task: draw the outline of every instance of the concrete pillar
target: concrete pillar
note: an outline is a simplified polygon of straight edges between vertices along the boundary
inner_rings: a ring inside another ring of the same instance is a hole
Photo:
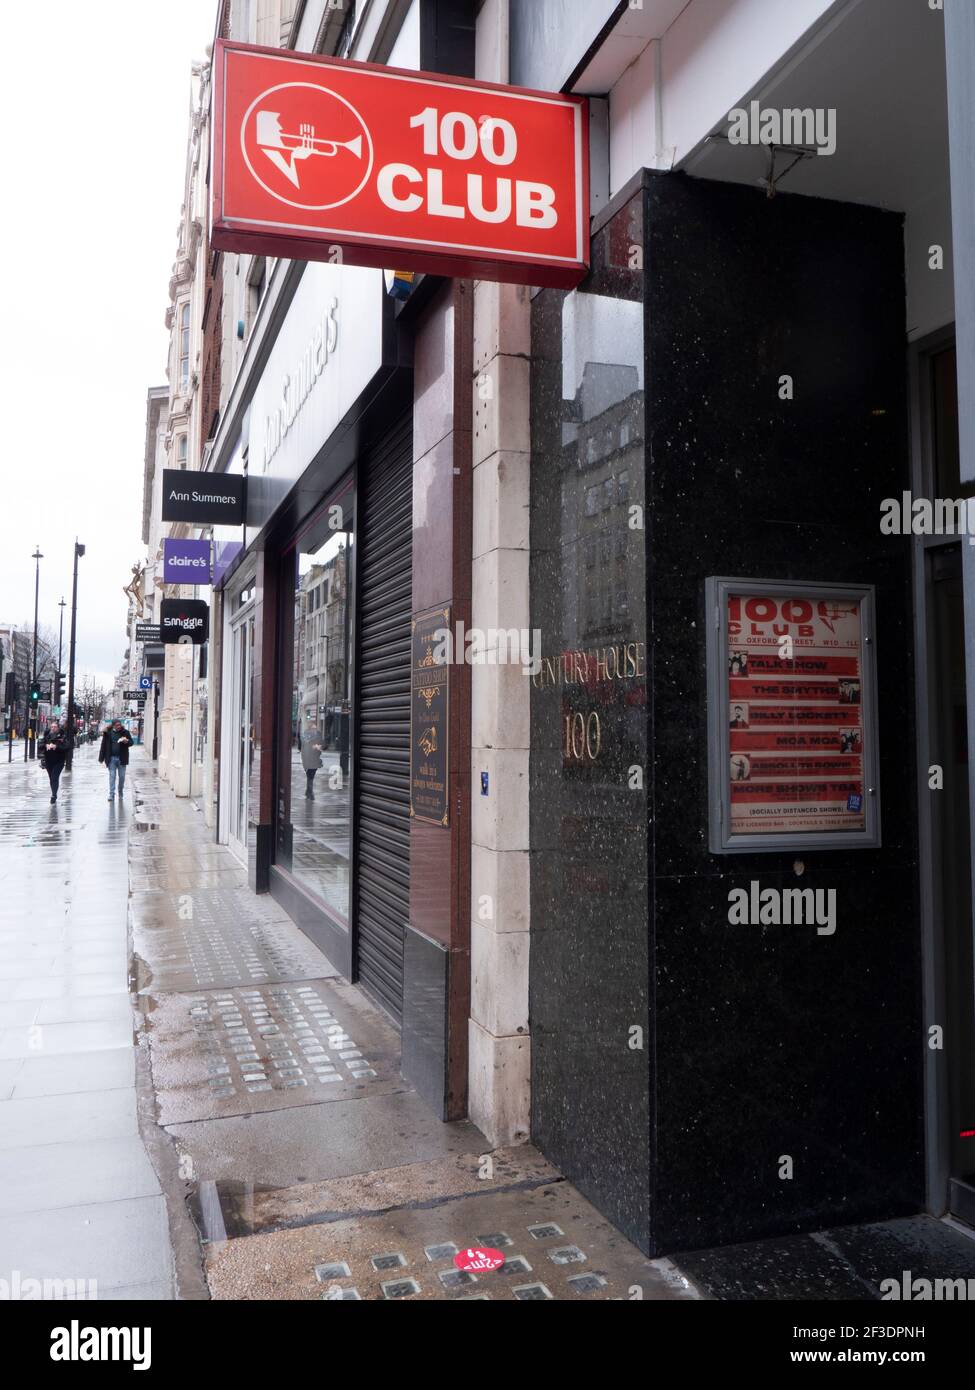
[[[494,630],[529,629],[529,402],[530,296],[527,287],[478,282],[474,289],[473,476],[473,533],[472,626],[484,632],[487,661],[472,667],[472,723],[471,1000],[469,1095],[470,1116],[494,1145],[526,1140],[529,1134],[531,1061],[528,1007],[529,934],[529,679],[518,661],[499,661],[499,643],[488,635]]]

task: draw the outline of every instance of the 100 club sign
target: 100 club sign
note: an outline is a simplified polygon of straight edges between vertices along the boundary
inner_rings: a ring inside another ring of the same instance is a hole
[[[537,92],[338,59],[218,41],[215,56],[212,242],[218,248],[308,260],[341,260],[356,264],[551,286],[574,287],[586,271],[589,253],[588,110],[585,97]]]

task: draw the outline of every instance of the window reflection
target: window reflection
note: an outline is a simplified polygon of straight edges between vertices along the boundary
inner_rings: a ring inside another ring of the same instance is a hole
[[[291,652],[290,701],[287,756],[283,757],[279,793],[278,860],[341,921],[348,921],[350,888],[349,859],[350,838],[351,618],[349,595],[353,539],[352,493],[348,490],[340,501],[332,500],[298,543],[288,562],[285,627],[291,631],[284,647]]]

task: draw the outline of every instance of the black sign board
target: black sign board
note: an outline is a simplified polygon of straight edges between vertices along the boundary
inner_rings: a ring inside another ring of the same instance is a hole
[[[163,645],[183,642],[191,642],[196,645],[204,643],[208,636],[209,606],[205,601],[188,599],[163,599],[160,606],[160,621]]]
[[[161,627],[157,624],[136,624],[135,635],[135,641],[145,643],[158,643],[161,639]]]
[[[208,525],[213,524],[242,525],[245,518],[245,478],[239,474],[217,474],[187,470],[163,469],[163,482],[162,521],[180,521]]]
[[[146,671],[153,671],[165,669],[165,654],[161,644],[152,648],[146,648],[143,653],[143,666]]]
[[[418,615],[412,622],[411,763],[410,816],[446,827],[449,823],[448,754],[449,724],[449,664],[438,664],[436,658],[443,647],[442,633],[450,627],[450,607]]]
[[[136,700],[142,702],[146,700],[148,692],[144,690],[128,690],[123,692],[123,698],[128,701]]]

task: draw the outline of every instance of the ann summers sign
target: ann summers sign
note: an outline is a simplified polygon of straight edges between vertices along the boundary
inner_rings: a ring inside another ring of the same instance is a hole
[[[215,524],[242,525],[245,518],[245,480],[242,475],[201,473],[196,471],[163,469],[162,521],[182,521],[204,525]]]
[[[573,287],[585,274],[589,252],[588,120],[586,99],[218,41],[214,58],[215,101],[212,237],[214,247],[308,260],[324,260],[542,285]]]

